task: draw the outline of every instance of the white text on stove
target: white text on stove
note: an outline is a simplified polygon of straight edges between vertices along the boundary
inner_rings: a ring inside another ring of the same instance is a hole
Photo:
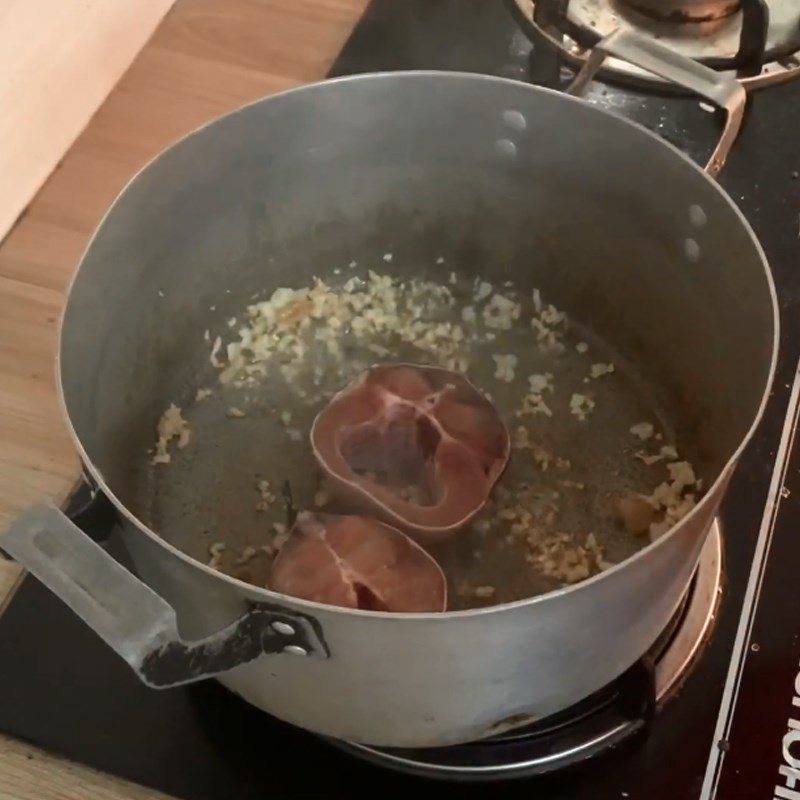
[[[774,796],[783,800],[800,800],[800,790],[795,789],[796,784],[800,781],[800,751],[797,757],[792,754],[792,746],[800,741],[800,721],[790,717],[787,723],[787,731],[782,740],[782,754],[784,763],[779,767],[779,772],[785,785],[776,785]],[[794,695],[792,699],[793,706],[800,709],[800,671],[794,679]]]

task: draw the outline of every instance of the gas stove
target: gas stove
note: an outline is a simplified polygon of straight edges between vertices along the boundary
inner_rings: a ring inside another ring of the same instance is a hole
[[[719,180],[743,210],[763,244],[777,284],[782,317],[781,354],[775,386],[763,424],[740,464],[685,602],[652,650],[614,683],[560,715],[476,743],[428,750],[393,750],[325,740],[272,719],[211,683],[163,692],[147,690],[115,655],[39,584],[27,579],[0,619],[0,730],[95,767],[188,799],[326,796],[352,798],[390,791],[421,790],[433,779],[435,791],[461,797],[489,797],[606,798],[780,798],[800,800],[800,593],[794,571],[800,563],[800,457],[795,439],[800,403],[800,136],[800,4],[792,0],[510,0],[505,4],[473,0],[374,0],[334,65],[331,75],[398,69],[438,69],[483,72],[564,90],[592,44],[617,25],[634,27],[717,69],[736,72],[751,91],[745,123]],[[720,119],[703,101],[670,90],[640,70],[610,60],[584,95],[591,102],[646,126],[703,163],[719,135]],[[82,489],[72,506],[83,525],[124,561],[111,518],[94,513]]]
[[[535,41],[546,41],[573,65],[580,64],[600,39],[618,28],[629,29],[659,41],[674,50],[717,70],[734,73],[750,89],[797,77],[800,67],[800,5],[794,0],[508,0],[508,4],[525,34]],[[609,79],[665,88],[659,78],[623,61],[611,60],[605,69]]]

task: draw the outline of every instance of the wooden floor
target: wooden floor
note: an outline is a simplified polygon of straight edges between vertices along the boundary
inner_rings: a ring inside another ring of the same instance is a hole
[[[176,5],[0,247],[0,528],[30,502],[63,498],[78,476],[78,465],[59,410],[54,383],[54,357],[58,322],[65,290],[86,242],[107,206],[135,171],[170,143],[202,123],[255,98],[322,77],[358,19],[368,0],[178,0]],[[0,800],[108,800],[153,798],[157,795],[49,757],[26,746],[0,737]],[[0,595],[14,579],[14,569],[0,561]]]

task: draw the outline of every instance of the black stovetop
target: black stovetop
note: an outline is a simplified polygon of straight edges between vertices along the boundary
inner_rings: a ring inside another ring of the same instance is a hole
[[[718,758],[722,768],[709,770],[719,798],[772,798],[776,784],[787,784],[777,770],[783,762],[782,743],[789,726],[800,648],[800,587],[793,570],[800,562],[800,460],[788,445],[796,399],[790,400],[800,348],[800,135],[800,80],[759,91],[750,99],[747,119],[720,181],[750,220],[768,255],[778,287],[783,329],[778,375],[766,418],[735,476],[722,513],[726,589],[711,640],[678,694],[660,709],[650,729],[596,759],[556,774],[492,784],[434,784],[435,791],[461,797],[488,797],[501,791],[505,797],[674,799],[700,797],[710,755]],[[127,666],[38,582],[27,579],[0,620],[0,730],[96,768],[190,800],[246,800],[316,796],[351,798],[397,790],[423,790],[424,781],[360,762],[314,736],[270,718],[210,682],[190,688],[155,692],[141,685]],[[451,69],[491,73],[558,87],[564,78],[558,64],[544,51],[533,54],[501,3],[470,0],[374,0],[335,64],[331,74],[415,68]],[[700,160],[710,151],[719,122],[692,98],[648,95],[598,84],[589,99],[645,124]],[[752,572],[751,593],[759,589],[753,619],[746,615],[739,648],[736,640]],[[785,491],[776,482],[763,535],[759,531],[776,460]],[[738,691],[732,713],[721,713],[727,683]],[[759,552],[769,551],[762,571]],[[731,658],[740,649],[744,659]]]

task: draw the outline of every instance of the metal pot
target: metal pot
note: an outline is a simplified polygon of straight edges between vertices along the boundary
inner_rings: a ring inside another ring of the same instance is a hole
[[[50,587],[156,688],[212,676],[251,703],[281,719],[333,737],[378,745],[429,746],[474,740],[563,709],[617,677],[651,646],[680,603],[738,456],[761,415],[775,365],[777,331],[775,294],[764,255],[746,220],[722,190],[682,154],[644,129],[566,95],[498,78],[462,74],[413,72],[355,77],[308,86],[254,103],[195,132],[161,155],[131,182],[101,222],[72,284],[61,331],[60,380],[65,410],[87,470],[119,512],[124,539],[140,578],[132,576],[53,508],[39,507],[23,515],[0,540],[3,547]],[[445,243],[496,280],[529,281],[570,314],[605,335],[681,408],[710,487],[699,505],[667,535],[618,566],[577,585],[531,599],[474,611],[411,615],[343,610],[282,596],[217,573],[143,525],[132,486],[134,463],[176,385],[196,385],[198,365],[185,363],[210,323],[222,323],[257,288],[311,276],[317,263],[346,263],[351,257],[380,257],[387,240],[430,263]],[[717,171],[741,119],[745,95],[737,82],[675,56],[664,48],[619,32],[600,45],[577,81],[577,91],[609,52],[680,82],[728,110],[728,126],[708,169]]]

